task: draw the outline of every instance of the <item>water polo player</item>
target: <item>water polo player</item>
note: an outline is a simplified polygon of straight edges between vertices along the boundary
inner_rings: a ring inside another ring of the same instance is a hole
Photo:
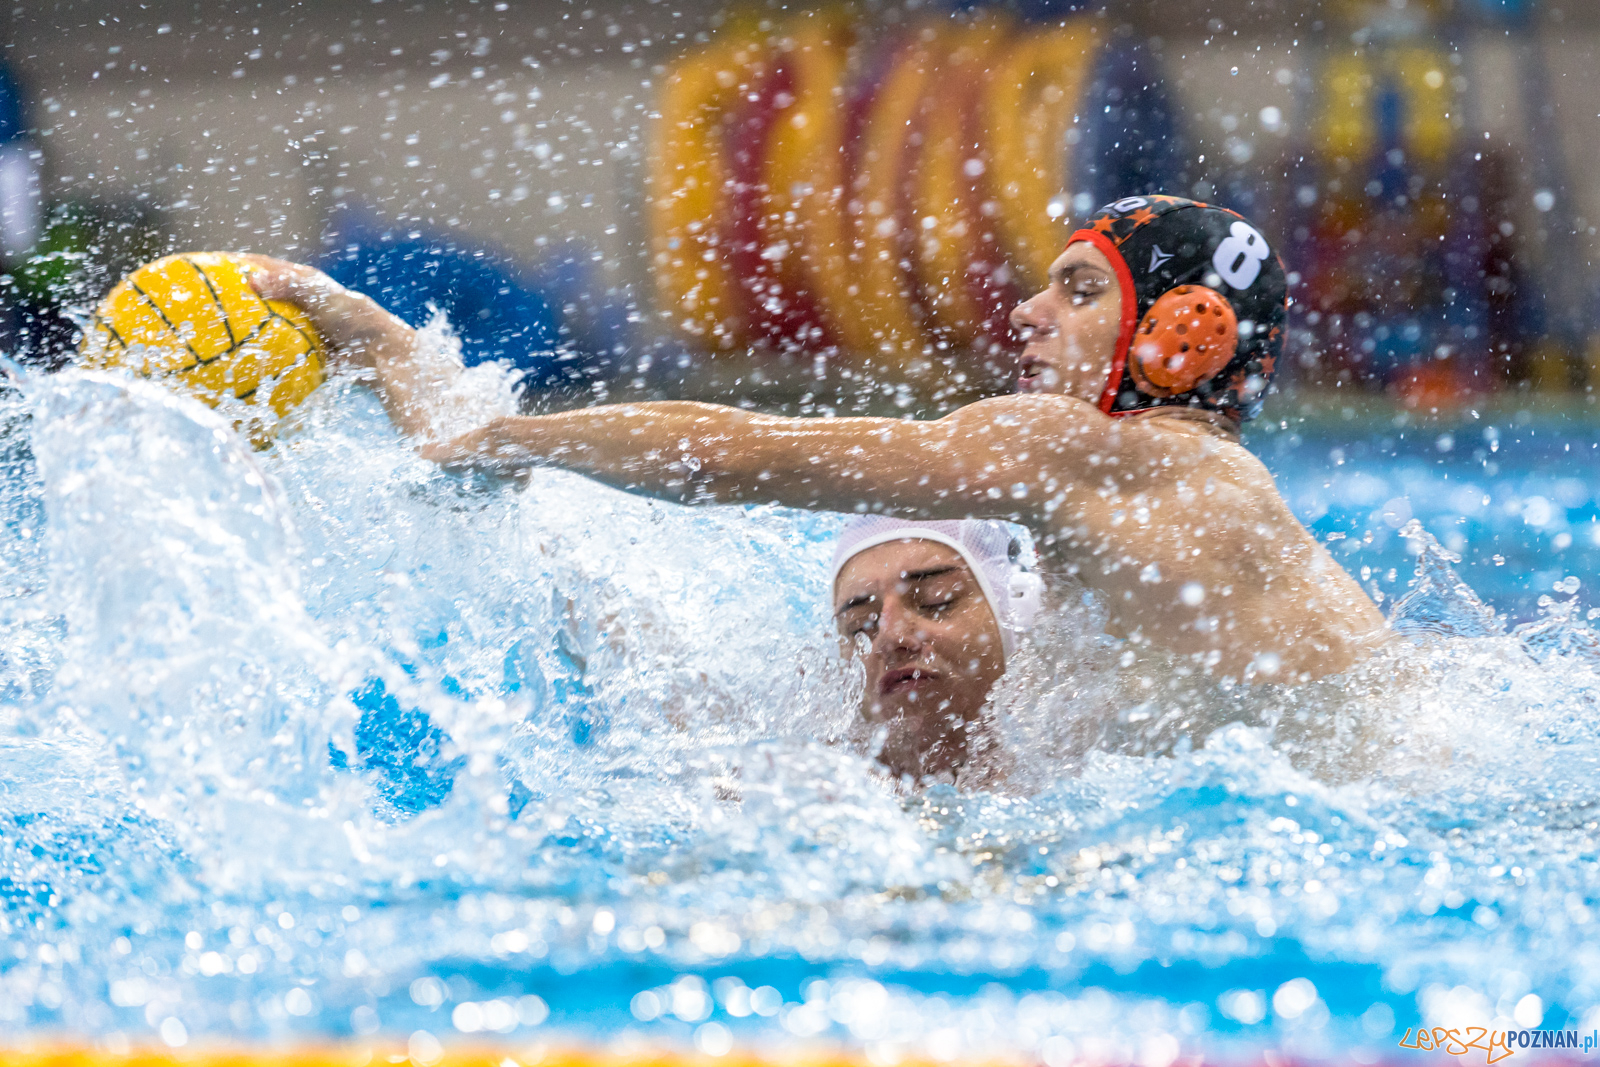
[[[409,326],[311,269],[262,259],[258,290],[302,305],[337,349],[372,368],[387,410],[425,455],[443,464],[506,471],[544,465],[564,467],[631,491],[688,503],[766,503],[927,519],[995,518],[1019,522],[1034,531],[1042,570],[1072,574],[1105,599],[1112,634],[1185,656],[1216,675],[1302,679],[1344,671],[1383,637],[1384,621],[1375,606],[1294,517],[1261,463],[1238,443],[1237,426],[1256,413],[1280,355],[1287,308],[1285,270],[1263,235],[1234,212],[1174,197],[1126,198],[1102,209],[1074,234],[1051,268],[1049,286],[1013,311],[1013,322],[1026,338],[1016,394],[974,402],[938,420],[774,417],[696,401],[602,406],[550,415],[503,417],[449,442],[428,440],[430,400],[451,368],[424,362]]]
[[[1020,637],[1031,625],[1040,607],[1041,580],[1022,566],[1023,545],[1002,522],[974,520],[919,522],[869,515],[852,521],[842,532],[834,554],[830,585],[835,623],[841,638],[861,657],[865,670],[862,712],[864,723],[887,728],[878,759],[892,771],[918,779],[955,772],[968,764],[988,732],[982,712],[990,690],[1003,673]]]

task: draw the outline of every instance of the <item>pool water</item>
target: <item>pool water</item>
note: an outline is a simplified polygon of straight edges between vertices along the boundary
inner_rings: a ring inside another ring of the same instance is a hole
[[[1296,403],[1287,399],[1247,431],[1246,440],[1271,468],[1296,513],[1369,588],[1390,597],[1404,591],[1413,569],[1407,560],[1419,547],[1396,534],[1413,517],[1446,549],[1462,557],[1457,570],[1475,591],[1514,621],[1537,617],[1539,596],[1560,594],[1554,585],[1572,576],[1584,581],[1600,574],[1600,490],[1591,471],[1600,457],[1600,422],[1592,407],[1530,397],[1500,402],[1481,411],[1470,407],[1440,415],[1344,403],[1322,396]]]
[[[1176,675],[1097,634],[1093,604],[1071,596],[1015,668],[1044,694],[999,693],[1013,774],[998,784],[897,791],[849,737],[853,675],[828,635],[822,583],[840,517],[761,507],[690,510],[634,498],[560,472],[537,472],[523,487],[447,476],[409,453],[363,386],[334,379],[270,451],[252,452],[217,415],[146,383],[65,373],[0,399],[0,936],[0,1029],[15,1036],[82,1035],[105,1046],[381,1037],[405,1042],[419,1064],[457,1040],[641,1040],[721,1052],[817,1039],[863,1047],[874,1060],[1014,1051],[1054,1065],[1085,1058],[1166,1066],[1184,1054],[1391,1057],[1406,1028],[1426,1024],[1593,1029],[1599,979],[1600,647],[1582,616],[1596,548],[1592,425],[1529,417],[1428,428],[1290,419],[1251,435],[1297,511],[1384,600],[1409,638],[1345,682],[1244,691]],[[511,402],[492,368],[479,368],[470,401],[491,407]]]

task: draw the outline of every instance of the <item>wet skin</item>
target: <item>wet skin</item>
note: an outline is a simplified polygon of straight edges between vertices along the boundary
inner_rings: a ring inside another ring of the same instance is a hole
[[[833,595],[836,627],[848,654],[859,654],[865,670],[862,714],[866,722],[885,725],[889,731],[878,758],[891,771],[917,778],[954,770],[967,762],[969,742],[981,729],[981,710],[992,686],[1005,671],[999,625],[975,578],[959,554],[948,546],[925,540],[902,540],[875,546],[851,558],[837,576]]]
[[[1109,371],[1109,355],[1115,347],[1120,327],[1121,303],[1115,274],[1105,255],[1091,244],[1079,243],[1070,246],[1050,267],[1050,286],[1014,308],[1010,321],[1025,344],[1019,360],[1018,393],[1064,394],[1097,401]]]
[[[709,403],[663,402],[603,406],[551,415],[501,417],[450,442],[429,439],[431,403],[459,368],[418,348],[413,330],[369,299],[344,289],[313,269],[257,256],[256,286],[265,295],[297,302],[312,317],[338,355],[371,368],[378,392],[401,431],[416,437],[421,454],[447,466],[508,472],[557,465],[640,494],[691,503],[769,503],[852,512],[858,504],[913,519],[1001,518],[1025,524],[1034,532],[1042,570],[1073,574],[1105,599],[1111,633],[1187,656],[1212,673],[1241,678],[1305,679],[1344,671],[1388,634],[1377,608],[1292,515],[1262,464],[1229,433],[1174,407],[1113,419],[1094,407],[1111,367],[1123,299],[1107,259],[1089,244],[1072,244],[1052,266],[1049,286],[1014,310],[1013,323],[1026,337],[1016,394],[972,403],[939,420],[774,417]]]

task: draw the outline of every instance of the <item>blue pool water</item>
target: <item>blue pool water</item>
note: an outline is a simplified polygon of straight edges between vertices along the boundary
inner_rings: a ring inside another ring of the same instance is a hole
[[[1295,511],[1353,573],[1369,568],[1363,584],[1389,596],[1403,591],[1413,569],[1406,558],[1416,550],[1395,532],[1414,516],[1447,549],[1462,557],[1458,571],[1472,588],[1515,621],[1536,617],[1540,595],[1556,595],[1555,584],[1573,576],[1586,583],[1600,577],[1600,489],[1592,472],[1600,460],[1600,422],[1592,408],[1527,398],[1479,410],[1468,408],[1441,416],[1386,409],[1364,410],[1321,397],[1297,403],[1286,399],[1247,433],[1247,440],[1273,471]]]
[[[1594,1027],[1599,999],[1600,654],[1582,616],[1595,575],[1594,425],[1531,415],[1422,428],[1358,419],[1296,419],[1251,435],[1297,511],[1394,605],[1422,551],[1429,578],[1400,605],[1397,626],[1415,636],[1341,683],[1239,691],[1180,677],[1097,636],[1092,606],[1072,597],[1035,641],[997,697],[1014,773],[1002,786],[896,794],[848,736],[852,673],[836,658],[820,599],[836,517],[760,508],[681,510],[545,471],[520,488],[446,476],[409,454],[361,386],[331,382],[273,450],[253,453],[214,415],[148,385],[63,374],[0,403],[0,1028],[11,1034],[86,1034],[105,1044],[392,1035],[424,1062],[440,1041],[638,1038],[722,1050],[805,1038],[847,1042],[882,1056],[1014,1050],[1057,1065],[1083,1056],[1164,1066],[1193,1051],[1227,1057],[1270,1045],[1303,1056],[1387,1057],[1415,1024]],[[1414,518],[1444,544],[1499,617],[1452,580],[1442,551],[1399,532]],[[479,400],[506,402],[491,374]]]

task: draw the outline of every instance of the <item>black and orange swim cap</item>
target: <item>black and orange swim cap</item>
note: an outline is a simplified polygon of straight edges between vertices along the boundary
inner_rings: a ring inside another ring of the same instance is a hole
[[[1287,281],[1283,264],[1261,233],[1234,211],[1177,197],[1155,195],[1124,198],[1099,210],[1068,241],[1088,241],[1106,255],[1118,276],[1123,295],[1122,321],[1111,370],[1098,406],[1110,416],[1167,406],[1188,406],[1214,410],[1245,421],[1258,414],[1282,351],[1287,314]]]

